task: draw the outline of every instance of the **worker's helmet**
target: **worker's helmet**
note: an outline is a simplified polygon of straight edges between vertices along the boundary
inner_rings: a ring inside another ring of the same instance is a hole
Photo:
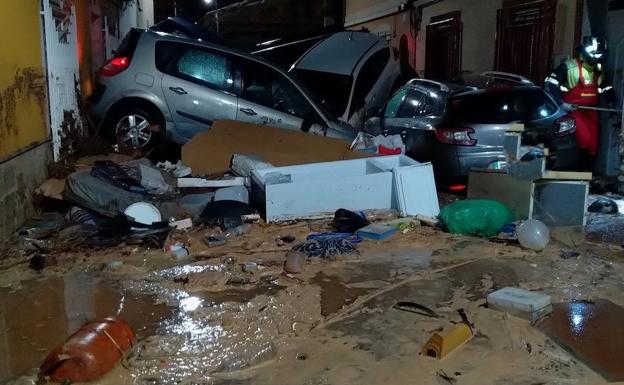
[[[583,38],[582,44],[580,48],[582,59],[592,64],[596,64],[604,59],[607,53],[607,43],[604,38],[591,36],[587,36]]]

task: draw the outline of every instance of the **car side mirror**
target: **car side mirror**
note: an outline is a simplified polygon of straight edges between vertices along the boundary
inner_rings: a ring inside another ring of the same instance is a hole
[[[365,118],[367,119],[375,117],[379,117],[381,114],[381,109],[376,107],[371,107],[373,108],[368,108],[366,111]]]
[[[382,127],[381,117],[373,117],[366,120],[364,126],[364,131],[369,134],[376,136],[381,134],[383,130]]]

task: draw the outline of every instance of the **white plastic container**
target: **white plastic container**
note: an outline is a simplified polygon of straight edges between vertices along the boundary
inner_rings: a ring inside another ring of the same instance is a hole
[[[551,296],[518,288],[511,287],[507,287],[491,293],[487,297],[488,308],[503,311],[508,313],[528,320],[533,323],[552,312]]]

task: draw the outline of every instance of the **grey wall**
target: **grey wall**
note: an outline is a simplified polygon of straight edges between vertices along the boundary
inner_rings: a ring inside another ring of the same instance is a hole
[[[52,149],[49,141],[38,146],[0,164],[0,239],[4,239],[20,227],[28,217],[34,215],[34,210],[31,199],[34,191],[47,177],[48,166],[52,161]]]

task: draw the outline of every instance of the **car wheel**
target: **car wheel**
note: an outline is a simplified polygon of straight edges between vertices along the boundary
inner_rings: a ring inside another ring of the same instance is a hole
[[[164,126],[160,120],[146,111],[138,109],[133,109],[118,113],[111,121],[111,135],[117,144],[124,147],[145,151],[153,148],[158,141],[160,136],[160,130]],[[158,127],[159,130],[154,130],[154,127]]]

